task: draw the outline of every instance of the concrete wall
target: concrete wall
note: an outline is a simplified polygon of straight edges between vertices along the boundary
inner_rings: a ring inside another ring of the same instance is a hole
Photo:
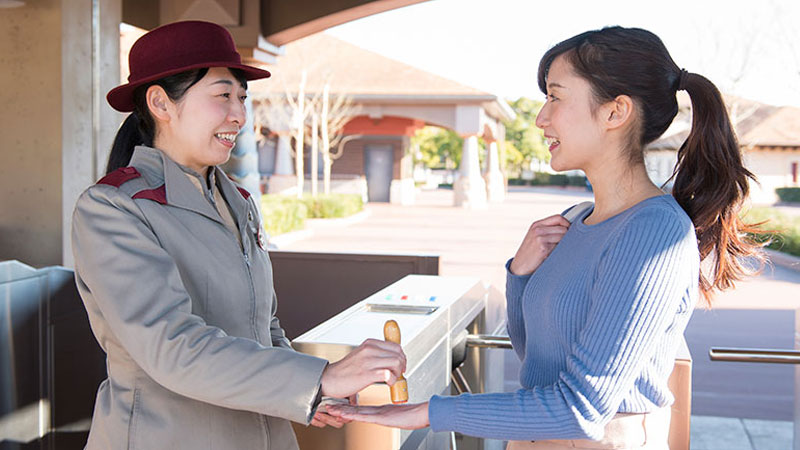
[[[119,82],[119,34],[120,0],[102,0],[96,4],[82,0],[39,0],[18,8],[4,9],[0,15],[0,80],[0,103],[6,106],[0,112],[0,130],[2,146],[0,153],[0,260],[17,259],[35,266],[59,264],[71,265],[71,248],[69,242],[71,213],[78,195],[100,176],[120,118],[104,101],[105,92]]]
[[[19,259],[26,263],[37,266],[62,262],[61,229],[62,225],[61,202],[61,13],[60,0],[41,0],[24,7],[3,10],[0,14],[0,83],[0,104],[7,106],[0,108],[0,132],[2,147],[0,156],[0,260]]]

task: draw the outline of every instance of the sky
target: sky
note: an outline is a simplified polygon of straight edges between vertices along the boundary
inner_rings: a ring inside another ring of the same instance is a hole
[[[673,0],[668,2],[643,0],[560,0],[433,0],[372,16],[330,29],[328,33],[338,38],[447,78],[511,99],[522,96],[544,99],[535,83],[539,58],[553,45],[578,33],[611,25],[646,28],[659,36],[679,66],[709,78],[724,92],[774,105],[800,106],[800,0],[745,1],[741,0]]]

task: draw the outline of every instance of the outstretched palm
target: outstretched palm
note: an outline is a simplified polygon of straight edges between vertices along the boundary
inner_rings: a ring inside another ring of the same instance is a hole
[[[404,405],[363,406],[347,405],[331,405],[327,408],[329,414],[348,420],[353,420],[361,422],[373,423],[390,427],[406,429],[417,429],[429,426],[428,409],[428,402],[423,403]]]

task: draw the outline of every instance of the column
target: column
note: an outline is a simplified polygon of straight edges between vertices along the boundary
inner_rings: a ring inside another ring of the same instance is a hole
[[[5,106],[0,113],[0,126],[4,133],[3,149],[0,153],[0,231],[0,260],[17,259],[34,266],[72,264],[71,237],[71,218],[75,202],[82,191],[92,184],[103,174],[109,150],[121,118],[105,101],[106,92],[119,83],[119,28],[122,0],[102,0],[91,2],[76,0],[26,1],[20,8],[0,9],[0,52],[4,59],[0,82],[5,88],[0,91],[0,102]]]
[[[274,172],[269,178],[267,192],[271,194],[296,194],[297,186],[297,180],[294,174],[294,166],[292,158],[291,137],[289,130],[276,131],[278,135],[278,139],[276,151]]]
[[[488,201],[492,203],[498,203],[503,201],[505,196],[505,184],[503,175],[500,169],[498,147],[497,142],[490,139],[487,143],[487,147],[486,169],[483,176],[486,184]]]
[[[465,135],[462,154],[458,177],[454,184],[454,205],[469,208],[485,208],[487,203],[486,188],[485,182],[481,176],[478,153],[478,144],[477,135]]]
[[[253,124],[252,100],[249,96],[246,101],[246,120],[237,137],[235,145],[231,152],[230,159],[222,167],[231,178],[251,193],[256,199],[260,199],[261,194],[260,189],[260,175],[258,169],[258,155]],[[260,205],[259,200],[255,204]]]

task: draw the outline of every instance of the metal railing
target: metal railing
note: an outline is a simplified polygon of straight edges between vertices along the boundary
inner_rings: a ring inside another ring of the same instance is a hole
[[[711,348],[709,351],[709,356],[712,361],[741,362],[760,363],[799,364],[800,364],[800,351],[796,350],[762,349],[734,348]]]
[[[468,347],[487,348],[491,348],[512,349],[510,337],[506,336],[484,335],[477,335],[471,334],[467,336],[466,344]]]

